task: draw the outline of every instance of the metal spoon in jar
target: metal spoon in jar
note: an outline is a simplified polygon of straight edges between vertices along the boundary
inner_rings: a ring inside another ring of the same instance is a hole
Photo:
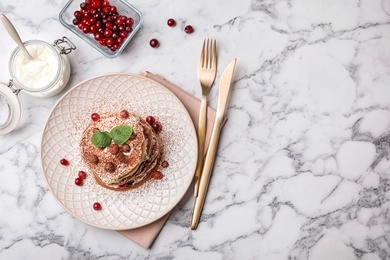
[[[4,26],[10,35],[17,44],[22,50],[28,56],[30,60],[35,60],[27,50],[22,41],[14,26],[4,14],[0,14],[0,18]]]

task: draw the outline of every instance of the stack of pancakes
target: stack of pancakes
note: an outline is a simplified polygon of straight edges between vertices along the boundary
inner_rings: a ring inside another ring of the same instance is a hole
[[[124,118],[118,113],[108,113],[100,115],[99,121],[92,121],[87,127],[83,133],[82,139],[80,143],[82,157],[97,181],[100,185],[109,189],[122,191],[138,187],[149,179],[159,163],[161,155],[161,144],[157,135],[149,123],[137,115],[130,113],[128,117]],[[91,138],[95,130],[111,132],[109,131],[113,128],[121,125],[128,125],[132,127],[132,134],[125,144],[119,146],[119,151],[115,155],[111,152],[109,147],[100,148],[92,144]],[[108,168],[106,164],[110,164]]]

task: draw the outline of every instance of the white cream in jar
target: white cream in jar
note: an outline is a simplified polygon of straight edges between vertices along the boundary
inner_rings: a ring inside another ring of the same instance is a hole
[[[60,49],[45,42],[37,40],[25,42],[26,48],[34,59],[32,60],[20,49],[16,49],[13,54],[10,61],[10,70],[15,86],[25,91],[32,96],[45,97],[53,96],[59,93],[66,85],[70,76],[70,64],[68,59],[65,54],[60,54]]]

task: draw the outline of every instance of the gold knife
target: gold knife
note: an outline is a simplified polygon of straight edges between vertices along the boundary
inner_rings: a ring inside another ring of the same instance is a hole
[[[195,203],[191,223],[191,229],[194,230],[197,228],[204,203],[209,183],[217,149],[220,133],[223,125],[227,103],[231,84],[236,62],[235,58],[226,68],[223,73],[220,81],[219,92],[218,106],[217,108],[216,117],[212,131],[209,145],[205,159],[200,179],[198,196],[195,199]]]

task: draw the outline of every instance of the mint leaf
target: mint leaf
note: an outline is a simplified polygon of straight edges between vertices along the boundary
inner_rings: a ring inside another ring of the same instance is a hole
[[[91,138],[91,140],[92,144],[96,146],[101,148],[109,146],[111,143],[112,137],[111,139],[110,133],[106,132],[108,131],[103,132],[96,130],[93,134]]]
[[[121,125],[116,127],[115,127],[110,131],[110,135],[112,138],[115,144],[119,145],[123,145],[130,137],[132,134],[132,129],[130,126],[126,125]]]

